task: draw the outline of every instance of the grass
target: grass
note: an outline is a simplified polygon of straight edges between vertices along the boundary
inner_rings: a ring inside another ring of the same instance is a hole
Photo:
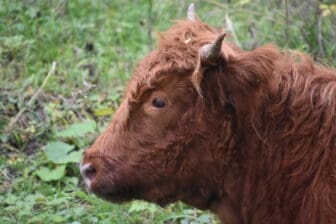
[[[159,2],[147,0],[130,1],[122,0],[111,1],[107,0],[93,1],[87,0],[57,1],[28,0],[24,1],[0,1],[0,175],[0,223],[199,223],[217,223],[217,219],[208,212],[201,212],[181,203],[177,203],[164,208],[140,201],[135,201],[119,205],[105,202],[86,192],[80,178],[76,162],[80,160],[80,153],[89,146],[107,124],[119,103],[122,91],[137,61],[155,47],[156,35],[171,26],[172,20],[185,17],[185,10],[191,1],[165,1]],[[248,50],[269,42],[274,43],[286,49],[293,48],[313,55],[316,60],[329,65],[336,65],[336,6],[330,1],[307,1],[303,3],[299,1],[273,1],[259,0],[221,1],[207,0],[197,3],[197,12],[203,20],[218,28],[231,27],[231,41],[235,41],[244,48]],[[55,70],[51,68],[55,61]],[[7,126],[12,122],[12,127]]]

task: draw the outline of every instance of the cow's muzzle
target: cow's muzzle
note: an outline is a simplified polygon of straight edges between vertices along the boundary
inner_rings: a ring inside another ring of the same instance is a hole
[[[97,173],[96,169],[89,163],[84,164],[82,163],[81,162],[79,169],[80,167],[80,172],[82,177],[83,177],[84,182],[89,189],[90,189],[91,185],[91,183],[95,180]]]

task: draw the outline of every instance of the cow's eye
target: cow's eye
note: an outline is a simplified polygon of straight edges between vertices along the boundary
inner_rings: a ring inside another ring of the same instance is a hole
[[[163,108],[165,105],[165,101],[163,99],[159,98],[155,98],[152,102],[152,105],[157,108]]]

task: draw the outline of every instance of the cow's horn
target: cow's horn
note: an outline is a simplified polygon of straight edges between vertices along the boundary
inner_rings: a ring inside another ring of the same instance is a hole
[[[191,3],[188,8],[187,13],[187,18],[190,20],[194,21],[196,20],[195,5],[194,3]]]
[[[213,65],[217,64],[217,62],[221,52],[222,42],[226,35],[226,33],[222,33],[220,34],[219,34],[214,42],[210,44],[207,44],[201,47],[200,55],[201,57],[202,64],[208,64]]]

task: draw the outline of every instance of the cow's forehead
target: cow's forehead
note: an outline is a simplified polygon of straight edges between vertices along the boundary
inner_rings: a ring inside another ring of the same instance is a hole
[[[133,74],[124,93],[124,99],[114,117],[117,117],[113,123],[112,127],[126,127],[133,109],[132,107],[132,103],[137,102],[142,103],[141,94],[147,91],[146,90],[155,88],[155,84],[163,77],[169,78],[174,75],[191,74],[195,67],[197,62],[198,52],[199,48],[205,44],[212,42],[219,33],[206,24],[200,21],[182,20],[184,21],[178,21],[169,29],[166,32],[159,34],[157,48],[140,61]]]
[[[155,84],[164,78],[170,78],[174,74],[191,74],[196,65],[197,61],[198,51],[201,46],[212,41],[218,33],[206,24],[200,21],[193,21],[185,20],[183,21],[178,21],[169,29],[165,32],[160,34],[158,38],[158,44],[157,48],[139,62],[128,84],[125,94],[125,100],[130,101],[137,101],[146,90],[155,88]]]
[[[155,89],[159,87],[164,87],[164,85],[169,84],[169,80],[173,81],[183,76],[190,75],[194,69],[196,65],[196,57],[190,55],[191,59],[185,60],[174,52],[166,52],[154,51],[138,65],[129,83],[128,90],[130,97],[138,97],[142,95],[146,90]]]

